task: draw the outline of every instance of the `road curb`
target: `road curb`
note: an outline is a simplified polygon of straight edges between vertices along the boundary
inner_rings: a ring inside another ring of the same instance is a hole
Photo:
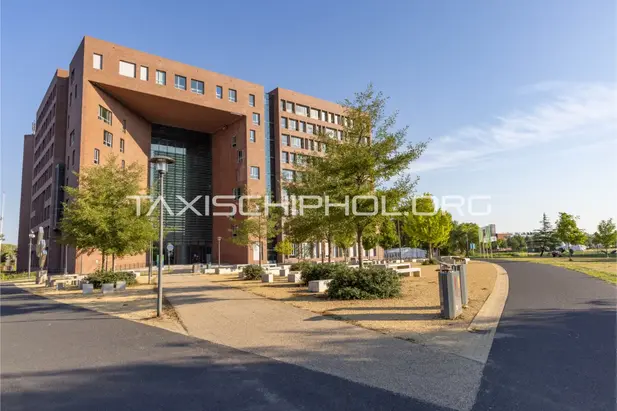
[[[494,287],[491,293],[466,330],[474,337],[467,339],[465,348],[459,354],[466,357],[480,362],[485,365],[494,339],[496,330],[505,306],[509,291],[509,278],[505,269],[497,264],[489,263],[494,266],[497,271],[497,275]]]

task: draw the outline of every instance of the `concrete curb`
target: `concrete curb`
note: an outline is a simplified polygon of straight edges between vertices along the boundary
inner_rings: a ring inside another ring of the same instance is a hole
[[[442,330],[427,337],[418,333],[416,342],[434,350],[443,351],[472,360],[484,365],[488,358],[496,330],[508,296],[509,286],[509,279],[506,271],[500,266],[490,263],[485,263],[493,265],[497,272],[495,283],[491,293],[467,328],[449,329]]]

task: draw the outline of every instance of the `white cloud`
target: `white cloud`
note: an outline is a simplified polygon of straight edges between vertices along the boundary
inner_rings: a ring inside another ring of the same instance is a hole
[[[490,124],[463,127],[433,141],[419,160],[413,163],[411,171],[415,173],[431,170],[456,167],[466,163],[484,160],[494,156],[503,156],[508,152],[557,141],[561,144],[566,142],[570,147],[583,146],[592,142],[617,140],[617,84],[570,84],[558,82],[545,82],[523,88],[524,93],[547,93],[544,101],[527,110],[518,110],[497,118]]]

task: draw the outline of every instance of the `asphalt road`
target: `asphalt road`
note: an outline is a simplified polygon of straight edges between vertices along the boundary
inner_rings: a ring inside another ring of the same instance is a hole
[[[1,407],[3,411],[61,410],[65,411],[124,410],[217,410],[320,410],[444,410],[433,405],[336,377],[148,326],[59,303],[33,295],[11,286],[2,286],[1,291]]]
[[[480,389],[474,410],[579,411],[611,411],[616,409],[616,297],[617,287],[577,272],[542,264],[503,261],[498,263],[508,271],[510,287],[509,295],[484,372]]]

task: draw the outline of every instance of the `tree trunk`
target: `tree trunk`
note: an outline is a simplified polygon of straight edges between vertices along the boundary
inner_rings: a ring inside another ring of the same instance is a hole
[[[320,241],[321,249],[322,249],[321,256],[320,254],[322,265],[325,261],[325,257],[324,246],[323,241]]]
[[[115,253],[112,253],[112,264],[111,271],[114,272],[115,270]]]
[[[331,263],[332,259],[331,260],[332,254],[332,244],[331,239],[329,236],[327,241],[328,249],[328,263]]]
[[[429,256],[429,262],[432,262],[433,260],[433,253],[432,244],[433,243],[429,242],[429,246],[428,250]]]
[[[363,256],[362,237],[362,230],[358,229],[357,232],[357,239],[356,239],[358,246],[358,256],[359,268],[363,268]]]

